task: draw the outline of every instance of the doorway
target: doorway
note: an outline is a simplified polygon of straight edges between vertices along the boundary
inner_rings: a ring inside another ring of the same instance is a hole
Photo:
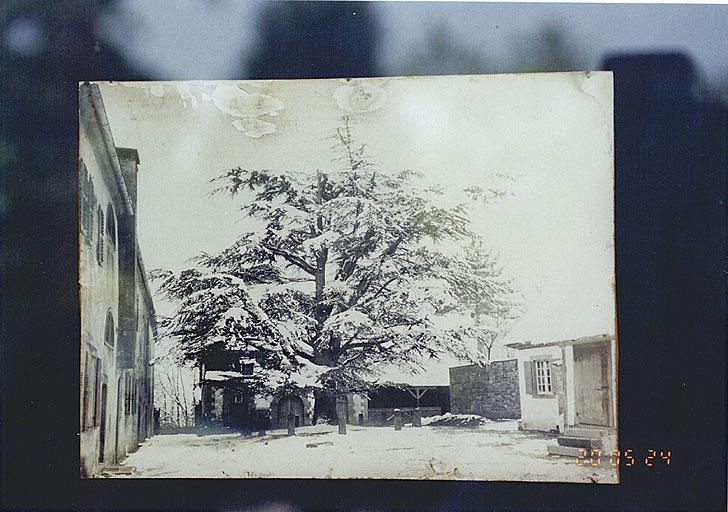
[[[575,401],[576,423],[585,425],[610,426],[611,411],[610,394],[611,396],[609,350],[608,346],[600,345],[574,346],[575,382]]]
[[[107,399],[107,384],[103,382],[101,390],[100,433],[100,442],[99,457],[98,462],[103,463],[104,461],[105,446],[106,434],[106,421]]]
[[[114,442],[114,449],[113,462],[119,462],[119,442],[121,423],[123,418],[122,413],[123,413],[122,406],[122,394],[123,388],[122,375],[118,376],[117,387],[116,412],[116,420]]]
[[[294,416],[295,427],[303,426],[303,420],[304,410],[303,401],[297,396],[290,395],[281,399],[278,404],[278,421],[280,426],[286,426],[288,415],[291,414]]]

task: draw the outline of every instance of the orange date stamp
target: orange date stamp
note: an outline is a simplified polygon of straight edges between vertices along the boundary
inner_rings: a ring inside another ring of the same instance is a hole
[[[633,449],[621,450],[613,450],[604,453],[598,449],[581,449],[581,453],[576,459],[576,464],[586,466],[599,466],[604,465],[628,467],[633,467],[639,465],[643,465],[647,467],[663,466],[670,466],[671,462],[671,450],[664,450],[648,449],[646,453],[638,454]]]

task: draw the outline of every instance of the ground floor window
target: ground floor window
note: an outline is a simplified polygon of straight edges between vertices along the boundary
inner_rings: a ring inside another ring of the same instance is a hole
[[[89,357],[88,353],[84,353],[84,358],[83,383],[83,392],[82,412],[81,427],[82,431],[85,431],[87,427],[88,403],[89,403]]]
[[[94,381],[95,379],[94,392],[93,419],[92,424],[95,427],[99,425],[99,400],[100,396],[101,376],[101,362],[100,358],[94,357]]]
[[[536,360],[534,363],[536,390],[537,394],[541,395],[546,394],[553,394],[552,381],[552,377],[550,361],[546,360]]]

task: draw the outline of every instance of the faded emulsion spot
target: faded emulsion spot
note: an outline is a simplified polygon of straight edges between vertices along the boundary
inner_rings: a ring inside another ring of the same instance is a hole
[[[266,116],[270,118],[278,116],[278,111],[283,109],[284,105],[282,101],[272,96],[260,93],[249,93],[237,85],[231,84],[223,84],[216,87],[211,98],[216,107],[222,112],[236,118],[232,123],[235,128],[251,138],[258,138],[273,133],[276,128],[276,124],[263,118]]]
[[[377,81],[359,81],[349,85],[342,85],[335,90],[333,95],[339,107],[343,110],[353,113],[364,113],[373,111],[382,107],[386,101],[386,92],[381,82]],[[348,84],[351,79],[345,79]]]

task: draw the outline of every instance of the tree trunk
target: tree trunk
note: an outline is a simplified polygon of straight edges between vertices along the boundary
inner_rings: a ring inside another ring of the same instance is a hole
[[[314,390],[314,397],[315,399],[313,421],[314,425],[320,417],[322,420],[325,416],[326,420],[332,421],[336,420],[336,403],[334,394],[330,391],[326,390]]]

